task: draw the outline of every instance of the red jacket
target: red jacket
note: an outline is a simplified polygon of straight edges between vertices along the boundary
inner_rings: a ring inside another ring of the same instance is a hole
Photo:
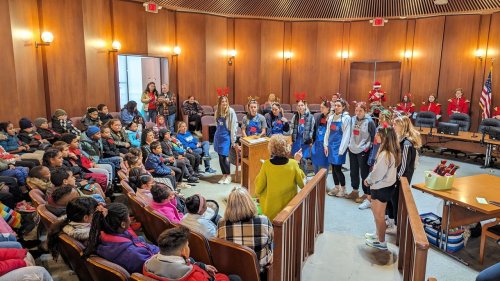
[[[229,278],[224,274],[218,273],[215,275],[215,279],[211,279],[213,278],[204,270],[197,265],[193,265],[193,269],[183,278],[174,280],[177,281],[207,281],[211,280],[218,281],[229,281]],[[158,276],[145,270],[143,272],[144,276],[145,275],[156,280],[165,281],[171,281],[171,279],[166,279],[168,278]]]
[[[500,116],[500,106],[496,106],[498,107],[494,107],[493,110],[491,117],[492,115],[492,118],[495,118],[495,116]]]
[[[428,111],[433,112],[437,115],[440,115],[441,113],[441,105],[438,103],[434,102],[430,102],[427,104],[426,102],[422,102],[422,106],[420,107],[420,111],[422,112],[426,112]]]
[[[377,101],[381,103],[386,101],[385,92],[382,90],[372,90],[369,92],[369,96],[368,99],[370,103],[373,102],[377,102]]]
[[[411,115],[415,110],[415,104],[411,102],[401,102],[397,104],[396,110],[402,112],[403,112],[407,115]]]
[[[9,272],[19,268],[28,266],[24,260],[28,251],[26,249],[4,248],[0,248],[0,276],[1,276]]]
[[[461,113],[468,114],[469,108],[469,104],[470,102],[464,98],[461,98],[459,99],[455,97],[456,98],[449,99],[448,102],[448,106],[447,111],[448,115],[450,115],[454,112],[452,111],[457,111]]]

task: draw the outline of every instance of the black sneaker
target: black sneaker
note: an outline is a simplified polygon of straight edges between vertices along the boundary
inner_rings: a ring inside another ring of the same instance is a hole
[[[188,178],[187,181],[189,183],[197,183],[199,179],[196,177],[192,176]]]

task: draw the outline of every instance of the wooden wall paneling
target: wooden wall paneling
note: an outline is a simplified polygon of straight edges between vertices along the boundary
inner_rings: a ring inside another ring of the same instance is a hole
[[[401,93],[400,100],[404,94],[410,92],[410,85],[411,79],[412,63],[413,61],[411,57],[409,58],[404,57],[402,60],[402,65],[401,69],[402,73],[401,89]],[[412,52],[413,50],[413,46],[415,30],[415,21],[416,20],[412,19],[408,21],[406,33],[406,41],[404,51],[407,52],[407,51]]]
[[[477,131],[480,123],[482,119],[482,110],[479,104],[479,99],[480,101],[483,86],[488,74],[484,72],[487,68],[489,72],[490,63],[486,58],[480,59],[476,58],[476,62],[475,66],[470,104],[471,126],[470,131]],[[492,35],[489,31],[491,22],[491,15],[481,15],[479,30],[478,34],[477,49],[488,50],[488,37]]]
[[[112,0],[112,8],[113,20],[112,18],[114,40],[120,41],[122,47],[119,53],[128,54],[139,54],[144,55],[148,54],[147,21],[151,20],[151,17],[158,15],[154,14],[146,13],[141,3],[119,0]]]
[[[50,113],[59,108],[65,109],[70,117],[83,115],[85,109],[87,105],[87,78],[85,49],[82,4],[81,0],[77,1],[67,1],[43,0],[39,3],[42,14],[41,25],[41,31],[46,30],[52,32],[54,36],[54,40],[51,45],[42,47],[46,53],[47,78],[50,102]]]
[[[382,88],[386,93],[386,100],[383,104],[386,108],[391,106],[395,106],[401,100],[401,96],[400,91],[402,82],[401,79],[402,75],[403,63],[401,62],[379,62],[376,66],[376,80],[381,82]],[[369,88],[368,91],[365,91],[366,94],[365,101],[367,101]]]
[[[391,20],[382,27],[374,27],[366,20],[364,21],[359,21],[351,22],[350,26],[349,49],[351,53],[350,59],[354,61],[364,61],[368,60],[377,61],[397,61],[402,59],[402,53],[404,50],[406,39],[407,20]]]
[[[235,48],[238,52],[238,65],[235,69],[235,99],[232,103],[241,104],[246,104],[248,96],[257,94],[254,92],[259,88],[260,78],[261,44],[261,20],[239,19],[235,19]],[[276,50],[277,54],[281,50]]]
[[[291,60],[286,60],[282,57],[283,72],[282,77],[282,84],[281,103],[290,104],[294,102],[294,97],[292,97],[293,94],[290,89],[291,75]],[[283,47],[281,51],[282,55],[285,50],[292,50],[292,22],[288,21],[284,23]],[[278,93],[275,94],[279,95]]]
[[[446,16],[445,29],[439,79],[438,95],[440,103],[443,103],[443,114],[447,108],[447,100],[453,96],[456,88],[463,88],[465,97],[470,100],[472,88],[476,59],[474,55],[477,45],[479,27],[480,23],[480,15],[459,15],[455,16]],[[446,120],[447,115],[444,114]]]
[[[411,71],[411,78],[409,91],[412,93],[412,100],[416,105],[418,111],[423,101],[427,101],[430,94],[437,94],[439,78],[441,57],[443,41],[445,16],[435,17],[430,18],[416,19],[413,46],[413,55],[411,61],[412,66]],[[444,100],[441,99],[438,101],[443,104]]]
[[[282,96],[283,60],[281,53],[283,49],[284,39],[284,22],[280,21],[263,21],[261,27],[261,45],[260,78],[259,76],[260,81],[259,88],[255,89],[254,94],[260,97],[259,102],[263,103],[267,100],[269,93],[275,93],[278,97]]]
[[[165,9],[161,9],[157,14],[151,13],[146,14],[147,41],[148,55],[150,56],[163,57],[167,57],[170,53],[170,51],[173,47],[174,37],[171,31],[170,25],[175,23],[171,19],[173,16],[173,12]]]
[[[4,71],[0,71],[0,85],[5,85],[0,93],[0,98],[5,102],[4,107],[0,112],[0,120],[3,121],[11,120],[17,128],[17,117],[19,117],[21,113],[21,107],[16,85],[16,76],[13,45],[13,39],[11,31],[11,27],[9,11],[9,1],[0,1],[0,35],[4,40],[3,46],[0,50],[0,59]],[[11,110],[4,110],[7,106]]]
[[[217,96],[216,89],[220,87],[227,87],[228,57],[227,52],[228,48],[227,41],[227,19],[224,17],[205,15],[205,29],[206,39],[205,47],[206,67],[205,71],[206,75],[205,80],[205,87],[203,95],[207,96],[207,100],[208,104],[215,105],[217,101]],[[234,91],[231,88],[231,93]]]
[[[342,48],[342,38],[343,24],[330,22],[297,22],[292,24],[292,43],[294,54],[292,69],[291,93],[305,91],[308,93],[308,99],[310,103],[320,103],[323,96],[329,96],[339,91],[340,75],[342,59],[340,55]]]
[[[178,91],[180,100],[185,100],[188,96],[193,95],[198,99],[201,104],[213,104],[213,100],[209,99],[205,92],[206,90],[206,40],[205,15],[200,14],[184,13],[178,13],[176,14],[177,44],[181,48],[182,52],[177,58],[178,66],[178,79],[179,87]]]
[[[226,80],[227,82],[227,86],[230,90],[229,97],[230,100],[235,100],[235,68],[239,65],[237,64],[238,60],[238,52],[236,49],[237,53],[236,58],[233,59],[233,61],[232,65],[228,65],[227,68],[227,76]],[[235,50],[235,44],[234,23],[234,19],[232,18],[227,18],[227,22],[226,20],[227,26],[227,41],[226,45],[228,50]]]
[[[349,79],[348,94],[347,101],[350,103],[349,110],[352,115],[354,112],[354,102],[367,101],[368,97],[368,93],[370,89],[365,85],[370,85],[373,81],[374,67],[374,63],[362,62],[349,62],[350,67],[349,74]]]
[[[345,59],[343,57],[341,60],[341,67],[339,75],[340,76],[339,85],[339,92],[344,99],[350,100],[347,95],[348,91],[348,86],[350,66],[350,61],[349,57]],[[349,45],[350,27],[350,23],[343,23],[342,42],[341,57],[343,52],[347,52],[349,55]]]
[[[9,91],[13,100],[17,103],[10,108],[18,108],[11,112],[13,120],[16,120],[23,116],[31,118],[46,117],[45,96],[43,84],[43,75],[41,57],[35,45],[35,40],[40,40],[37,0],[16,1],[9,0],[9,10],[1,10],[6,11],[10,11],[10,19],[12,34],[13,51],[15,66],[11,71],[15,71],[18,96]]]
[[[492,107],[496,106],[500,107],[500,73],[499,69],[500,63],[500,36],[497,35],[500,34],[500,13],[495,13],[491,15],[491,20],[489,33],[487,54],[486,58],[485,75],[485,79],[486,79],[491,64],[493,59],[492,86]]]
[[[109,109],[115,108],[119,102],[116,100],[115,93],[114,68],[114,59],[115,53],[108,52],[113,42],[111,20],[111,9],[109,1],[93,0],[82,0],[85,47],[85,52],[87,75],[87,102],[86,106],[96,106],[101,103],[108,105]]]
[[[178,85],[178,64],[177,57],[174,58],[171,51],[168,57],[169,63],[169,81],[170,85],[169,86],[171,91],[175,93],[179,94]],[[171,10],[169,18],[169,23],[168,27],[171,41],[171,47],[175,47],[177,44],[177,12]],[[184,100],[180,99],[179,101],[181,102]]]

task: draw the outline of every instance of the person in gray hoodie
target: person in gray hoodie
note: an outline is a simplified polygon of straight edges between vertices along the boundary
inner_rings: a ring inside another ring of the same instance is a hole
[[[398,168],[401,161],[401,151],[397,135],[393,127],[389,127],[388,123],[384,123],[378,130],[378,134],[381,138],[381,143],[373,169],[364,181],[365,185],[370,187],[371,195],[371,208],[373,213],[376,226],[376,233],[365,233],[366,245],[371,247],[383,250],[387,250],[387,245],[385,241],[386,226],[385,219],[385,213],[387,202],[391,200],[396,187]]]
[[[351,134],[348,149],[349,147],[350,176],[351,180],[352,192],[346,195],[346,198],[354,200],[358,203],[362,203],[359,208],[362,209],[369,208],[370,198],[369,199],[370,192],[369,187],[362,182],[365,180],[369,173],[368,159],[370,154],[370,150],[375,136],[376,127],[375,124],[370,116],[366,114],[367,110],[366,103],[362,102],[356,103],[355,114],[351,119]],[[359,196],[359,186],[361,182],[364,193],[362,197]],[[362,180],[360,183],[360,175]]]

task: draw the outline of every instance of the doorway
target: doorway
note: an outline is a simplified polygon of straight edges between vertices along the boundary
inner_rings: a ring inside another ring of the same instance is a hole
[[[368,92],[372,89],[373,81],[378,81],[382,84],[382,89],[387,93],[386,98],[387,99],[384,103],[384,107],[395,106],[400,102],[401,76],[401,62],[395,61],[389,61],[385,62],[352,62],[350,66],[350,73],[348,95],[350,101],[368,101]],[[351,113],[353,113],[353,107],[351,107]]]
[[[127,102],[133,100],[137,102],[139,111],[144,114],[141,101],[141,96],[149,82],[154,82],[158,91],[161,91],[161,84],[168,84],[168,58],[130,55],[118,55],[118,71],[119,93],[119,98],[120,108],[123,108]]]

